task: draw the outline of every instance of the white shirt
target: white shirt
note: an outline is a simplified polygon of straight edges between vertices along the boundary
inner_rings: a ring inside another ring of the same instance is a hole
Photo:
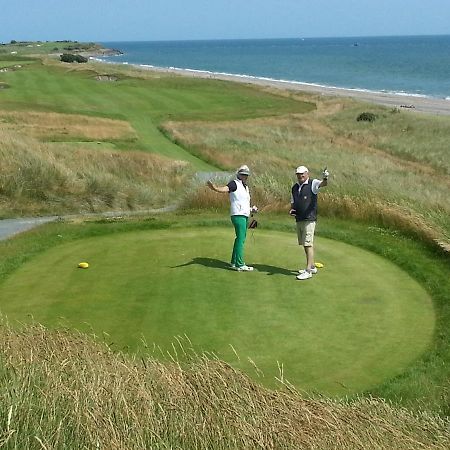
[[[248,186],[244,186],[241,180],[237,179],[233,181],[235,181],[237,187],[236,191],[234,191],[229,193],[231,206],[230,211],[230,215],[241,215],[249,217],[250,215],[250,195],[249,191]]]

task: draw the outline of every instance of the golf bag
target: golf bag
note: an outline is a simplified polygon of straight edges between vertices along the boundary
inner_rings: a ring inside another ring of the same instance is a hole
[[[251,219],[248,226],[249,229],[253,229],[257,228],[258,224],[257,220],[253,219]]]

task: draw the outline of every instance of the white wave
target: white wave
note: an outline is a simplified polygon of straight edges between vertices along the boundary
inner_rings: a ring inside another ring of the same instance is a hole
[[[414,93],[403,91],[377,90],[373,90],[365,88],[357,88],[328,85],[316,83],[293,80],[278,79],[269,77],[235,73],[219,72],[197,69],[176,67],[176,66],[163,67],[147,64],[131,63],[132,66],[144,68],[148,69],[176,71],[182,73],[193,73],[203,75],[222,77],[227,77],[255,81],[266,81],[272,83],[277,83],[289,85],[306,86],[324,90],[336,90],[344,92],[344,93],[349,91],[353,92],[380,95],[392,95],[417,98],[437,98],[429,95]],[[96,60],[103,62],[115,64],[131,64],[127,62],[115,62],[104,60],[100,58],[96,58]],[[446,100],[450,100],[450,97],[445,97]]]

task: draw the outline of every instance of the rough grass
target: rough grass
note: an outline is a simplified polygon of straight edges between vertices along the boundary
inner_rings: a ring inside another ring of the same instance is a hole
[[[328,117],[327,122],[339,136],[346,136],[357,142],[382,150],[392,155],[401,157],[402,159],[420,163],[425,165],[424,177],[428,172],[429,165],[439,174],[450,176],[450,156],[448,148],[448,141],[450,133],[450,118],[423,114],[417,114],[399,113],[397,109],[391,110],[373,105],[366,105],[365,109],[377,114],[377,119],[373,124],[356,122],[354,118],[361,112],[362,105],[349,103],[342,113]]]
[[[25,135],[38,138],[42,141],[50,141],[54,140],[63,141],[81,140],[90,141],[115,140],[119,139],[124,140],[136,139],[136,135],[130,124],[124,121],[79,115],[32,111],[4,111],[0,110],[0,134],[4,129],[18,133],[17,140],[20,135]]]
[[[0,131],[0,206],[3,211],[1,215],[58,214],[114,210],[130,210],[162,207],[172,203],[176,193],[185,187],[186,179],[191,176],[187,163],[168,159],[158,155],[139,152],[123,152],[111,150],[94,149],[90,146],[61,144],[56,147],[9,131]]]
[[[1,401],[0,418],[2,425],[1,445],[5,448],[98,448],[121,449],[145,448],[162,449],[340,449],[382,448],[409,449],[447,449],[450,444],[449,422],[426,413],[412,413],[404,409],[394,408],[384,401],[370,398],[347,402],[305,399],[279,376],[281,391],[266,390],[226,364],[206,355],[197,355],[190,350],[188,342],[180,340],[174,345],[173,362],[162,364],[150,356],[139,358],[114,353],[104,344],[92,341],[89,337],[61,330],[51,332],[40,325],[12,331],[4,322],[0,328],[0,397]],[[180,364],[176,357],[177,352],[187,354],[189,362]]]
[[[294,169],[301,163],[308,166],[313,177],[320,177],[323,166],[328,166],[331,173],[330,185],[321,195],[320,214],[332,216],[345,217],[397,228],[436,243],[445,248],[450,248],[450,177],[444,174],[440,165],[441,157],[450,165],[450,154],[444,151],[433,159],[433,164],[420,163],[395,149],[388,151],[369,142],[333,128],[326,121],[341,120],[341,126],[370,127],[373,133],[386,134],[389,125],[391,135],[396,134],[398,124],[389,122],[391,117],[396,118],[404,114],[390,114],[384,110],[386,117],[372,124],[356,122],[356,112],[351,102],[355,126],[349,117],[340,118],[347,113],[347,102],[322,104],[316,112],[300,115],[218,123],[190,122],[168,122],[164,124],[165,133],[186,148],[190,148],[199,156],[227,170],[233,170],[245,161],[255,171],[251,181],[255,198],[262,206],[273,209],[281,205],[284,209],[288,208],[290,188],[295,180]],[[206,191],[201,190],[186,201],[189,207],[217,207],[217,203],[225,200],[216,198]],[[440,131],[440,135],[446,135],[450,140],[450,118],[440,118],[433,123]],[[428,154],[424,143],[412,137],[408,142],[417,154]],[[420,121],[415,116],[409,115],[402,121]]]

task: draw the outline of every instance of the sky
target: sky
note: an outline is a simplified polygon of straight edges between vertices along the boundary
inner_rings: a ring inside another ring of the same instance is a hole
[[[450,34],[450,0],[78,0],[67,2],[60,0],[0,0],[0,42],[9,42],[13,40],[71,40],[100,42],[117,41],[139,41],[218,39],[324,37],[418,35]]]

